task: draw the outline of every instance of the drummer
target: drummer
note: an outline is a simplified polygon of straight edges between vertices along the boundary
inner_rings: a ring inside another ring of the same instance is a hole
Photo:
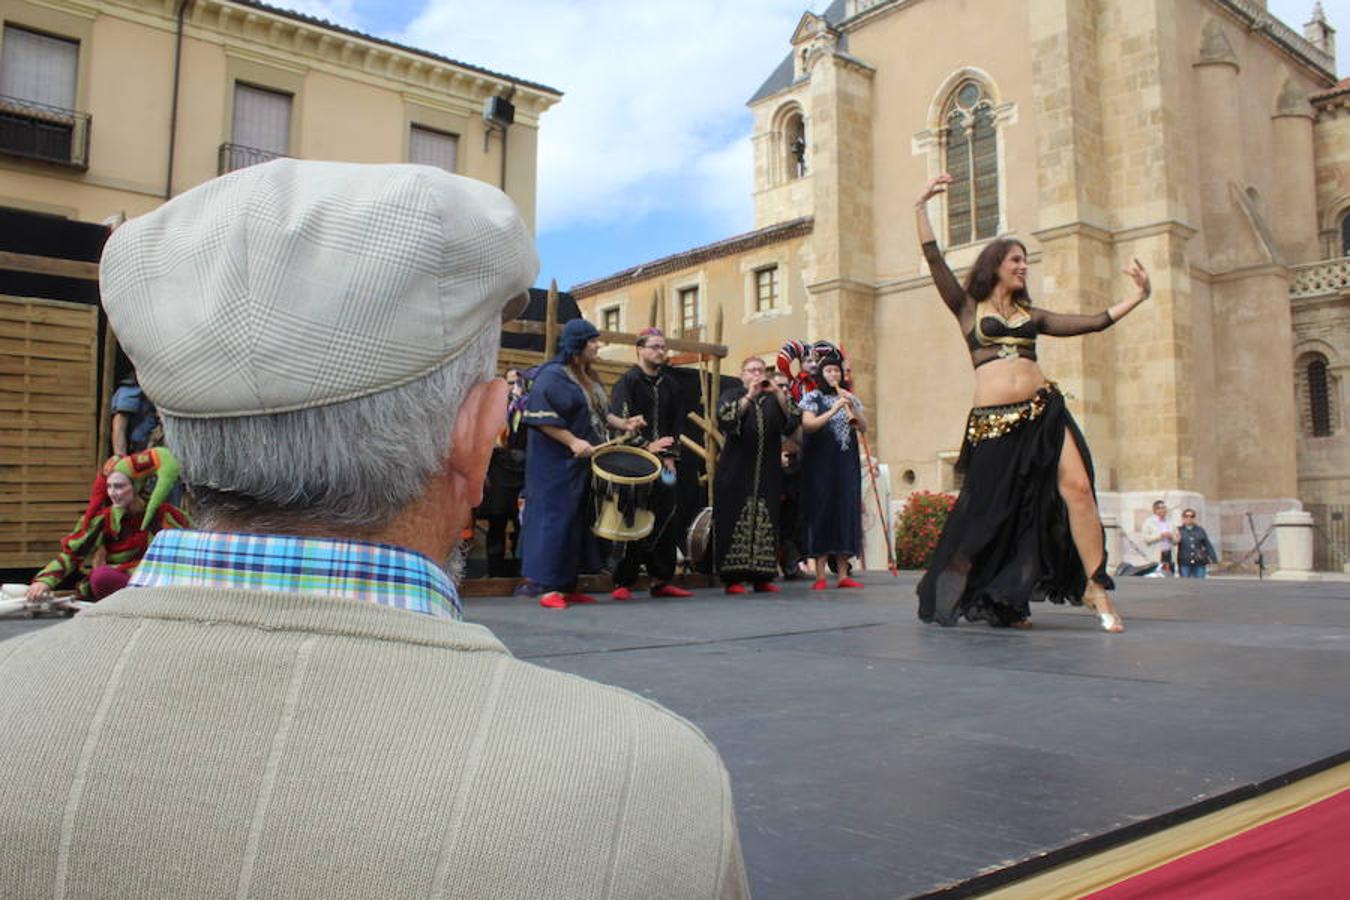
[[[595,603],[595,598],[577,591],[578,574],[599,570],[600,548],[590,532],[588,492],[590,483],[589,458],[609,428],[628,433],[645,424],[641,415],[625,419],[609,414],[606,393],[593,366],[600,349],[599,330],[583,318],[566,322],[558,355],[538,371],[522,418],[528,429],[525,484],[525,504],[521,551],[523,576],[540,589],[540,606],[559,610],[571,603]]]
[[[692,593],[671,583],[675,573],[678,532],[675,523],[677,510],[676,481],[677,442],[681,417],[676,385],[666,366],[667,344],[661,329],[650,327],[640,331],[636,343],[637,362],[614,385],[609,410],[611,414],[624,420],[641,417],[642,423],[629,442],[644,447],[662,460],[662,473],[651,494],[651,510],[655,517],[655,524],[648,538],[627,543],[625,554],[614,571],[613,600],[626,601],[633,599],[631,587],[637,580],[640,567],[645,565],[651,581],[650,592],[653,597],[690,597]]]

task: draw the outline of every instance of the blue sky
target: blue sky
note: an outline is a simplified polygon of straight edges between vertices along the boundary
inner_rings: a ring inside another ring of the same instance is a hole
[[[564,100],[542,116],[539,163],[538,232],[542,284],[555,277],[563,289],[636,264],[746,231],[753,226],[751,118],[745,102],[789,50],[788,40],[803,11],[824,9],[829,0],[506,0],[486,4],[446,0],[270,0],[275,3],[431,51],[563,90]],[[1322,0],[1339,40],[1341,73],[1350,59],[1350,0]],[[1269,0],[1268,10],[1300,32],[1312,9],[1313,0]]]

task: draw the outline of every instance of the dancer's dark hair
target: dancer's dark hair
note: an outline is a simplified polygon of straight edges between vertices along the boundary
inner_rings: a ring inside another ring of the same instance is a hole
[[[971,269],[967,279],[966,290],[969,296],[978,302],[987,299],[998,282],[998,271],[1003,261],[1014,246],[1021,248],[1025,256],[1028,252],[1025,244],[1014,238],[1000,238],[992,241],[983,249]],[[1013,292],[1013,299],[1016,304],[1025,308],[1030,308],[1032,302],[1025,286]]]

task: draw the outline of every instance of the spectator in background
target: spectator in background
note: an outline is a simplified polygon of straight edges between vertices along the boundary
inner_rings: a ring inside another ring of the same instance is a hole
[[[1217,562],[1219,558],[1204,528],[1198,524],[1196,510],[1188,508],[1182,512],[1182,523],[1177,532],[1176,553],[1180,577],[1205,579],[1207,565]]]
[[[57,556],[36,574],[26,593],[30,604],[51,600],[52,591],[67,584],[73,586],[77,601],[98,601],[123,588],[145,554],[152,537],[162,530],[191,527],[188,515],[169,502],[177,483],[179,464],[166,447],[142,451],[127,457],[110,459],[94,481],[88,506],[73,531],[63,539]]]
[[[1144,522],[1142,532],[1144,540],[1150,551],[1157,553],[1161,571],[1169,575],[1175,575],[1173,552],[1174,546],[1179,536],[1168,520],[1167,516],[1168,510],[1164,501],[1160,499],[1153,504],[1153,516]]]
[[[113,394],[110,405],[112,414],[111,429],[112,449],[115,456],[123,457],[159,443],[161,435],[157,413],[154,406],[140,388],[136,374],[132,373],[121,380]]]
[[[641,900],[732,900],[748,894],[727,773],[705,736],[649,699],[515,659],[487,628],[462,622],[453,571],[454,548],[480,497],[508,388],[494,375],[502,320],[514,318],[539,267],[528,229],[508,197],[489,185],[429,166],[356,164],[283,159],[244,168],[179,195],[115,232],[100,264],[103,303],[164,420],[168,444],[179,450],[203,530],[161,532],[127,588],[64,625],[8,643],[0,657],[0,758],[14,762],[0,783],[0,897],[310,897],[338,900],[413,896]]]

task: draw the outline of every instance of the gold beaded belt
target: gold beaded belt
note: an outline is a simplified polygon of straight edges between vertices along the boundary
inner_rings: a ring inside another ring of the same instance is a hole
[[[997,406],[977,407],[971,410],[966,430],[966,441],[972,445],[987,440],[1001,437],[1038,418],[1046,408],[1048,393],[1050,389],[1041,389],[1033,398],[1013,404]]]

